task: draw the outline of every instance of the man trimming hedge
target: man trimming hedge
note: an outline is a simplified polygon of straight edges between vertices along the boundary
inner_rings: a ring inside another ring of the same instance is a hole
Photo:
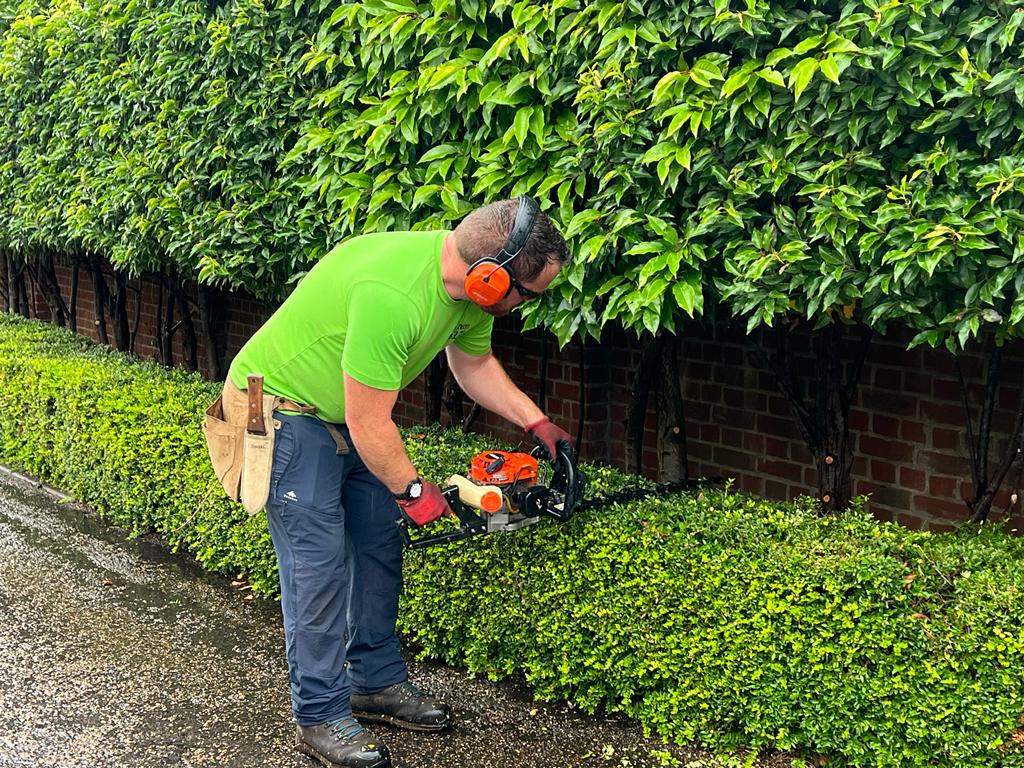
[[[361,726],[358,720],[388,723],[420,731],[441,731],[451,724],[451,708],[410,683],[395,630],[402,571],[402,545],[398,520],[421,527],[450,511],[439,487],[422,480],[408,457],[391,413],[400,390],[414,380],[443,348],[458,384],[476,402],[525,429],[554,459],[557,441],[572,441],[509,378],[491,351],[492,320],[544,291],[570,257],[565,239],[530,197],[495,202],[469,214],[454,230],[368,234],[341,243],[323,258],[233,360],[221,399],[209,409],[205,426],[214,466],[228,493],[255,512],[264,506],[279,565],[282,607],[298,749],[328,765],[380,768],[391,765],[388,749]]]

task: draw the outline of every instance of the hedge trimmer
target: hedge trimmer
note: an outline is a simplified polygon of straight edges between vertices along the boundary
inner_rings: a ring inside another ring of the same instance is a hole
[[[532,452],[484,451],[473,458],[468,476],[455,474],[448,479],[443,494],[459,523],[455,529],[413,537],[404,521],[400,524],[403,539],[409,548],[421,548],[489,533],[515,530],[547,517],[565,522],[577,512],[666,493],[688,490],[712,482],[708,480],[684,480],[659,484],[650,487],[627,489],[590,499],[583,499],[587,479],[578,467],[572,448],[561,442],[549,475],[542,484],[538,448]]]

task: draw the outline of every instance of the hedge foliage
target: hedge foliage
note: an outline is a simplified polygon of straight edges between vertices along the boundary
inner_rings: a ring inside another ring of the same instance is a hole
[[[627,713],[672,740],[697,740],[718,748],[753,747],[820,753],[848,766],[995,768],[1024,765],[1024,540],[992,529],[934,536],[872,521],[860,511],[823,519],[802,504],[773,504],[724,490],[647,500],[583,514],[564,526],[548,521],[517,532],[408,555],[400,628],[428,654],[493,676],[524,675],[542,698],[569,698],[590,711],[600,707]],[[217,389],[199,378],[99,350],[73,334],[5,315],[0,317],[0,460],[57,485],[133,531],[156,530],[213,570],[246,574],[256,592],[269,596],[277,590],[274,557],[262,517],[251,518],[217,492],[199,429],[200,414]],[[433,480],[462,468],[485,445],[479,436],[412,430],[405,435],[412,460]],[[609,469],[588,468],[594,493],[621,487],[631,480]]]
[[[222,572],[247,572],[256,591],[267,595],[277,589],[276,564],[265,523],[228,502],[213,479],[198,418],[220,389],[195,375],[135,361],[91,344],[82,337],[4,314],[0,316],[0,455],[6,464],[30,472],[94,507],[110,520],[136,533],[153,530],[164,536],[174,548],[189,549],[204,567]]]
[[[1024,321],[1021,234],[1023,87],[1020,76],[1022,10],[1014,0],[741,0],[662,2],[599,0],[456,2],[452,0],[235,0],[207,3],[194,0],[28,0],[0,4],[0,222],[0,246],[30,255],[41,246],[73,255],[101,253],[132,273],[150,269],[246,289],[276,299],[328,246],[356,232],[450,224],[481,202],[514,193],[531,192],[564,227],[579,258],[547,301],[523,308],[529,324],[546,324],[563,339],[615,322],[637,330],[670,328],[721,299],[751,327],[804,317],[815,325],[860,321],[879,330],[896,320],[920,331],[914,343],[961,345],[987,330],[1016,338]]]

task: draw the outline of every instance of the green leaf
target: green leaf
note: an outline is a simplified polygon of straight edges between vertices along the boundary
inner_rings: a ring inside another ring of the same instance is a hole
[[[785,87],[785,80],[782,74],[775,70],[770,68],[764,68],[757,72],[758,76],[764,80],[780,87]]]
[[[839,68],[838,64],[834,58],[830,56],[820,60],[819,65],[821,71],[824,76],[831,81],[839,85]]]
[[[699,312],[699,306],[701,303],[701,293],[699,285],[694,285],[688,282],[676,282],[672,287],[673,296],[679,307],[691,317],[695,317],[695,313]]]
[[[824,41],[826,37],[826,33],[822,33],[804,39],[793,48],[793,55],[802,55],[820,46]]]
[[[808,85],[819,67],[819,63],[817,59],[811,58],[805,58],[798,63],[792,70],[789,81],[789,86],[794,92],[794,100],[799,101],[801,95]]]
[[[692,170],[691,165],[692,165],[691,150],[692,142],[688,142],[686,145],[678,149],[675,154],[675,160],[679,165],[688,170]]]
[[[1020,81],[1022,74],[1018,69],[1007,69],[999,72],[989,81],[985,87],[986,92],[996,95],[1004,93],[1012,89],[1016,83]]]
[[[651,102],[652,106],[660,104],[666,99],[668,94],[674,83],[684,77],[683,73],[678,71],[673,71],[667,73],[660,78],[653,90],[653,94]]]
[[[452,144],[440,144],[426,151],[419,159],[419,163],[427,163],[445,157],[452,155],[459,151],[459,147]]]
[[[722,86],[721,98],[729,98],[737,91],[748,83],[753,74],[748,70],[746,71],[742,70],[732,73]]]
[[[768,68],[772,68],[778,63],[793,55],[793,51],[788,48],[778,48],[769,53],[765,60],[765,66]]]
[[[712,81],[721,80],[725,79],[721,69],[711,60],[706,57],[696,61],[689,73],[691,80],[704,87],[710,87]]]
[[[603,216],[603,211],[592,208],[583,210],[573,216],[565,232],[565,236],[567,239],[575,237],[583,231],[587,225],[599,219]]]
[[[531,121],[533,112],[533,108],[524,108],[517,110],[513,123],[513,131],[519,145],[524,145],[531,126]]]
[[[679,146],[672,142],[663,142],[654,145],[644,153],[641,159],[641,163],[646,164],[658,161],[674,153]]]

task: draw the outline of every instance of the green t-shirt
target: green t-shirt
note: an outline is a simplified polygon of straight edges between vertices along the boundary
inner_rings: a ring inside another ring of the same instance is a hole
[[[470,301],[454,301],[444,289],[441,273],[441,249],[447,231],[376,233],[353,238],[332,249],[310,271],[270,319],[248,340],[233,361],[228,375],[237,386],[245,388],[247,374],[262,374],[267,392],[317,407],[320,418],[337,424],[345,421],[343,372],[371,387],[395,391],[408,385],[449,342],[469,354],[480,356],[490,351],[493,318]]]

